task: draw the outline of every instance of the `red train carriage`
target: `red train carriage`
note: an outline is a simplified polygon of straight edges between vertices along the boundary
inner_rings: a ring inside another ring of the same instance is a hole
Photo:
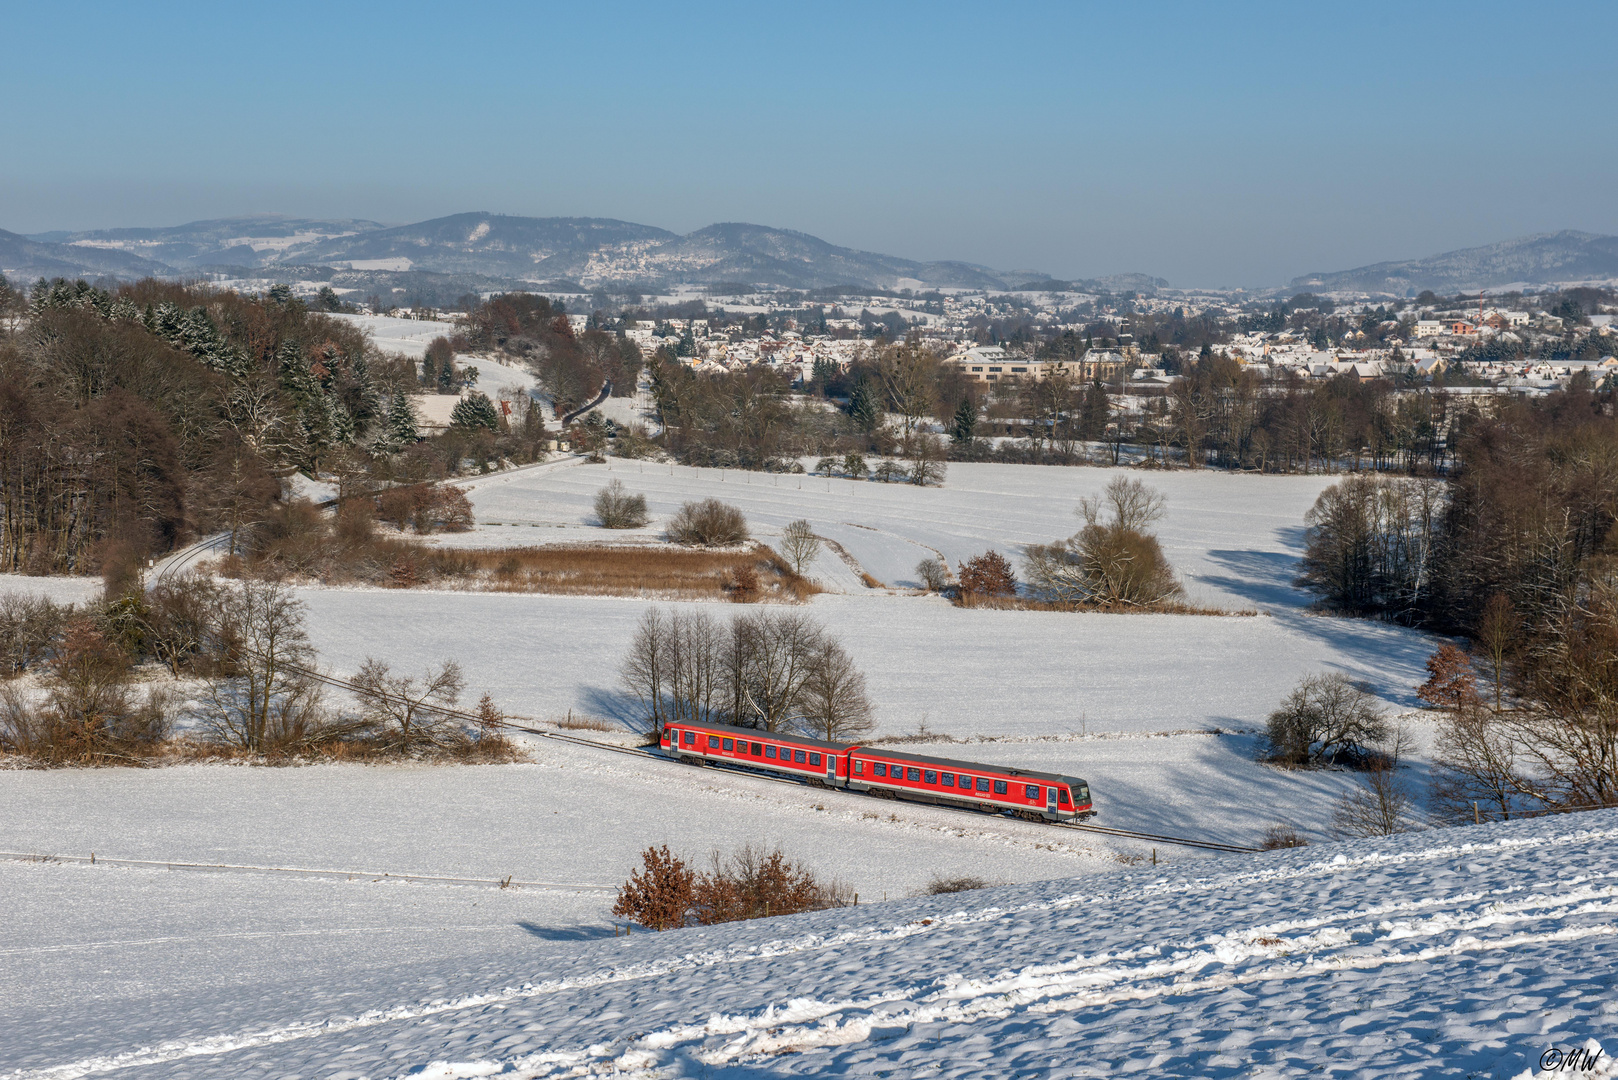
[[[1088,783],[1077,778],[1004,766],[922,756],[882,748],[851,747],[848,755],[850,770],[847,786],[854,790],[875,791],[924,802],[1013,811],[1021,816],[1049,820],[1071,820],[1094,813]]]
[[[1025,817],[1049,820],[1072,820],[1092,815],[1093,807],[1087,782],[1075,777],[924,756],[714,723],[675,723],[664,729],[661,744],[665,752],[684,761],[729,761],[759,769],[811,779],[827,785],[938,804],[1011,811]]]
[[[669,724],[663,733],[661,745],[665,752],[682,760],[704,760],[729,761],[771,771],[818,780],[831,786],[840,787],[847,775],[846,745],[783,733],[776,733],[715,723]]]

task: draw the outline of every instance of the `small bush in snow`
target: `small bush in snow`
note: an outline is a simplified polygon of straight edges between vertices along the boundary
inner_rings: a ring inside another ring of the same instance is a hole
[[[645,495],[639,494],[629,494],[620,480],[614,479],[595,496],[594,508],[598,519],[603,527],[610,529],[625,529],[643,527],[649,519]]]
[[[702,501],[685,503],[670,521],[668,528],[669,539],[676,543],[694,546],[727,546],[742,543],[750,538],[744,514],[737,508],[711,498]]]

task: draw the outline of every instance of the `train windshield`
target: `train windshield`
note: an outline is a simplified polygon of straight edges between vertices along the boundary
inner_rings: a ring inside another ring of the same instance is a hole
[[[1071,786],[1075,804],[1081,806],[1090,802],[1090,793],[1087,784],[1083,783],[1079,783]]]

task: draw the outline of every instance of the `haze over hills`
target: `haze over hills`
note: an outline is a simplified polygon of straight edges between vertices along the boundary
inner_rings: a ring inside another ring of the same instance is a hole
[[[1618,237],[1566,230],[1560,232],[1534,235],[1483,246],[1458,250],[1420,259],[1379,263],[1345,271],[1307,275],[1293,279],[1289,288],[1299,290],[1413,296],[1423,290],[1446,294],[1521,286],[1618,279]]]
[[[1049,276],[1036,271],[1003,271],[960,261],[924,262],[837,246],[805,233],[744,223],[718,223],[682,236],[665,229],[612,219],[519,217],[476,212],[394,227],[363,220],[322,220],[257,216],[195,222],[177,227],[42,233],[27,239],[37,247],[17,259],[0,255],[0,269],[19,277],[69,273],[60,267],[83,266],[81,272],[123,274],[107,260],[114,253],[146,260],[163,268],[130,271],[176,274],[323,266],[349,272],[438,274],[516,285],[570,280],[587,287],[651,289],[679,282],[702,284],[739,282],[801,289],[835,286],[1009,288]],[[1149,275],[1133,274],[1081,284],[1090,288],[1150,290],[1168,284]]]
[[[0,272],[22,282],[36,277],[181,277],[213,273],[235,278],[279,277],[326,281],[359,292],[400,287],[441,298],[466,292],[529,287],[652,291],[681,283],[712,285],[727,282],[804,289],[833,287],[1014,289],[1019,287],[1149,293],[1168,287],[1168,281],[1142,273],[1068,282],[1031,270],[1003,271],[962,261],[919,261],[838,246],[802,232],[744,223],[717,223],[684,235],[657,227],[603,218],[537,218],[472,212],[394,227],[363,219],[328,220],[261,215],[201,221],[165,228],[128,228],[22,236],[0,230]],[[1413,296],[1427,288],[1441,294],[1582,281],[1618,280],[1618,238],[1565,230],[1437,255],[1293,278],[1288,291]]]

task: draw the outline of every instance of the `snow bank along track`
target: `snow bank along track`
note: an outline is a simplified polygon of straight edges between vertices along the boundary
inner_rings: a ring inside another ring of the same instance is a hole
[[[1050,826],[1148,843],[1222,852],[1251,853],[1260,849],[1210,840],[1168,836],[1073,822],[1045,822]],[[668,764],[677,763],[661,752],[641,747],[628,747],[589,739],[515,722],[531,718],[516,717],[499,720],[496,726],[556,741]],[[282,663],[285,670],[294,671],[329,686],[364,696],[378,696],[376,692],[360,687],[352,682],[311,669]],[[806,786],[807,782],[744,766],[706,761],[705,765],[793,786]],[[425,704],[420,707],[473,724],[483,722],[474,714],[448,707]],[[968,813],[989,814],[991,812],[937,804],[942,808]]]

